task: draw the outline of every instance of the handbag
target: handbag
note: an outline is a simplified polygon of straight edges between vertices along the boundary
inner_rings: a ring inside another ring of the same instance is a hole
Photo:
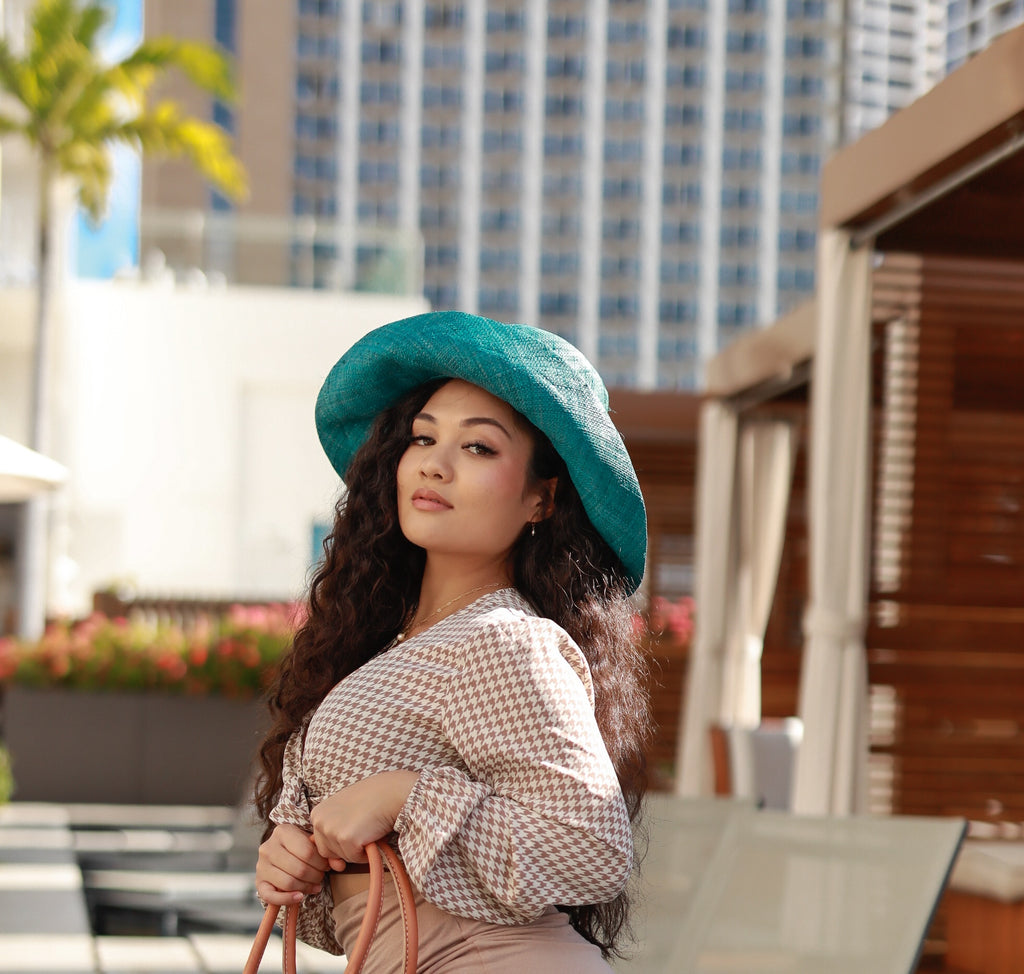
[[[404,974],[416,974],[418,943],[418,929],[413,889],[407,873],[391,846],[382,840],[368,845],[366,850],[370,871],[370,884],[366,908],[356,943],[348,959],[346,974],[359,974],[367,956],[377,930],[383,906],[384,862],[386,862],[396,887],[403,928]],[[280,906],[268,905],[242,974],[256,974],[278,916]],[[283,934],[283,974],[296,974],[296,934],[299,905],[287,906]]]

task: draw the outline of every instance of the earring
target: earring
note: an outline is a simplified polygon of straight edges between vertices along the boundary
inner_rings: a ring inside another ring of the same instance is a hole
[[[531,537],[535,537],[536,535],[536,522],[531,522]]]

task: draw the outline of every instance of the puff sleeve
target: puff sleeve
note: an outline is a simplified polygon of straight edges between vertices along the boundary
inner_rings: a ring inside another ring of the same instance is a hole
[[[443,711],[443,730],[466,767],[445,766],[425,768],[396,821],[400,850],[411,877],[426,898],[442,909],[461,916],[507,924],[530,922],[549,906],[597,903],[613,899],[626,884],[632,867],[632,832],[619,784],[594,718],[591,676],[581,652],[567,634],[549,619],[505,619],[480,628],[462,647],[463,668],[450,682]]]

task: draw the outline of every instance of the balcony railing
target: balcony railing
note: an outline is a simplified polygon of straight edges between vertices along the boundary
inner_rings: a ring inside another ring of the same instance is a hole
[[[409,296],[423,293],[423,243],[419,232],[372,226],[351,227],[311,217],[283,217],[196,210],[144,209],[140,220],[141,258],[144,273],[147,267],[165,267],[180,277],[201,273],[207,280],[241,284],[372,292]]]

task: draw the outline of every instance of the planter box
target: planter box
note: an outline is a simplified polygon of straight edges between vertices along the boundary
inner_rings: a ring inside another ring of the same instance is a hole
[[[138,804],[240,804],[250,783],[255,755],[269,721],[263,700],[242,701],[215,697],[186,697],[155,693],[91,692],[55,689],[6,688],[3,699],[3,737],[11,755],[16,801],[87,802]]]

